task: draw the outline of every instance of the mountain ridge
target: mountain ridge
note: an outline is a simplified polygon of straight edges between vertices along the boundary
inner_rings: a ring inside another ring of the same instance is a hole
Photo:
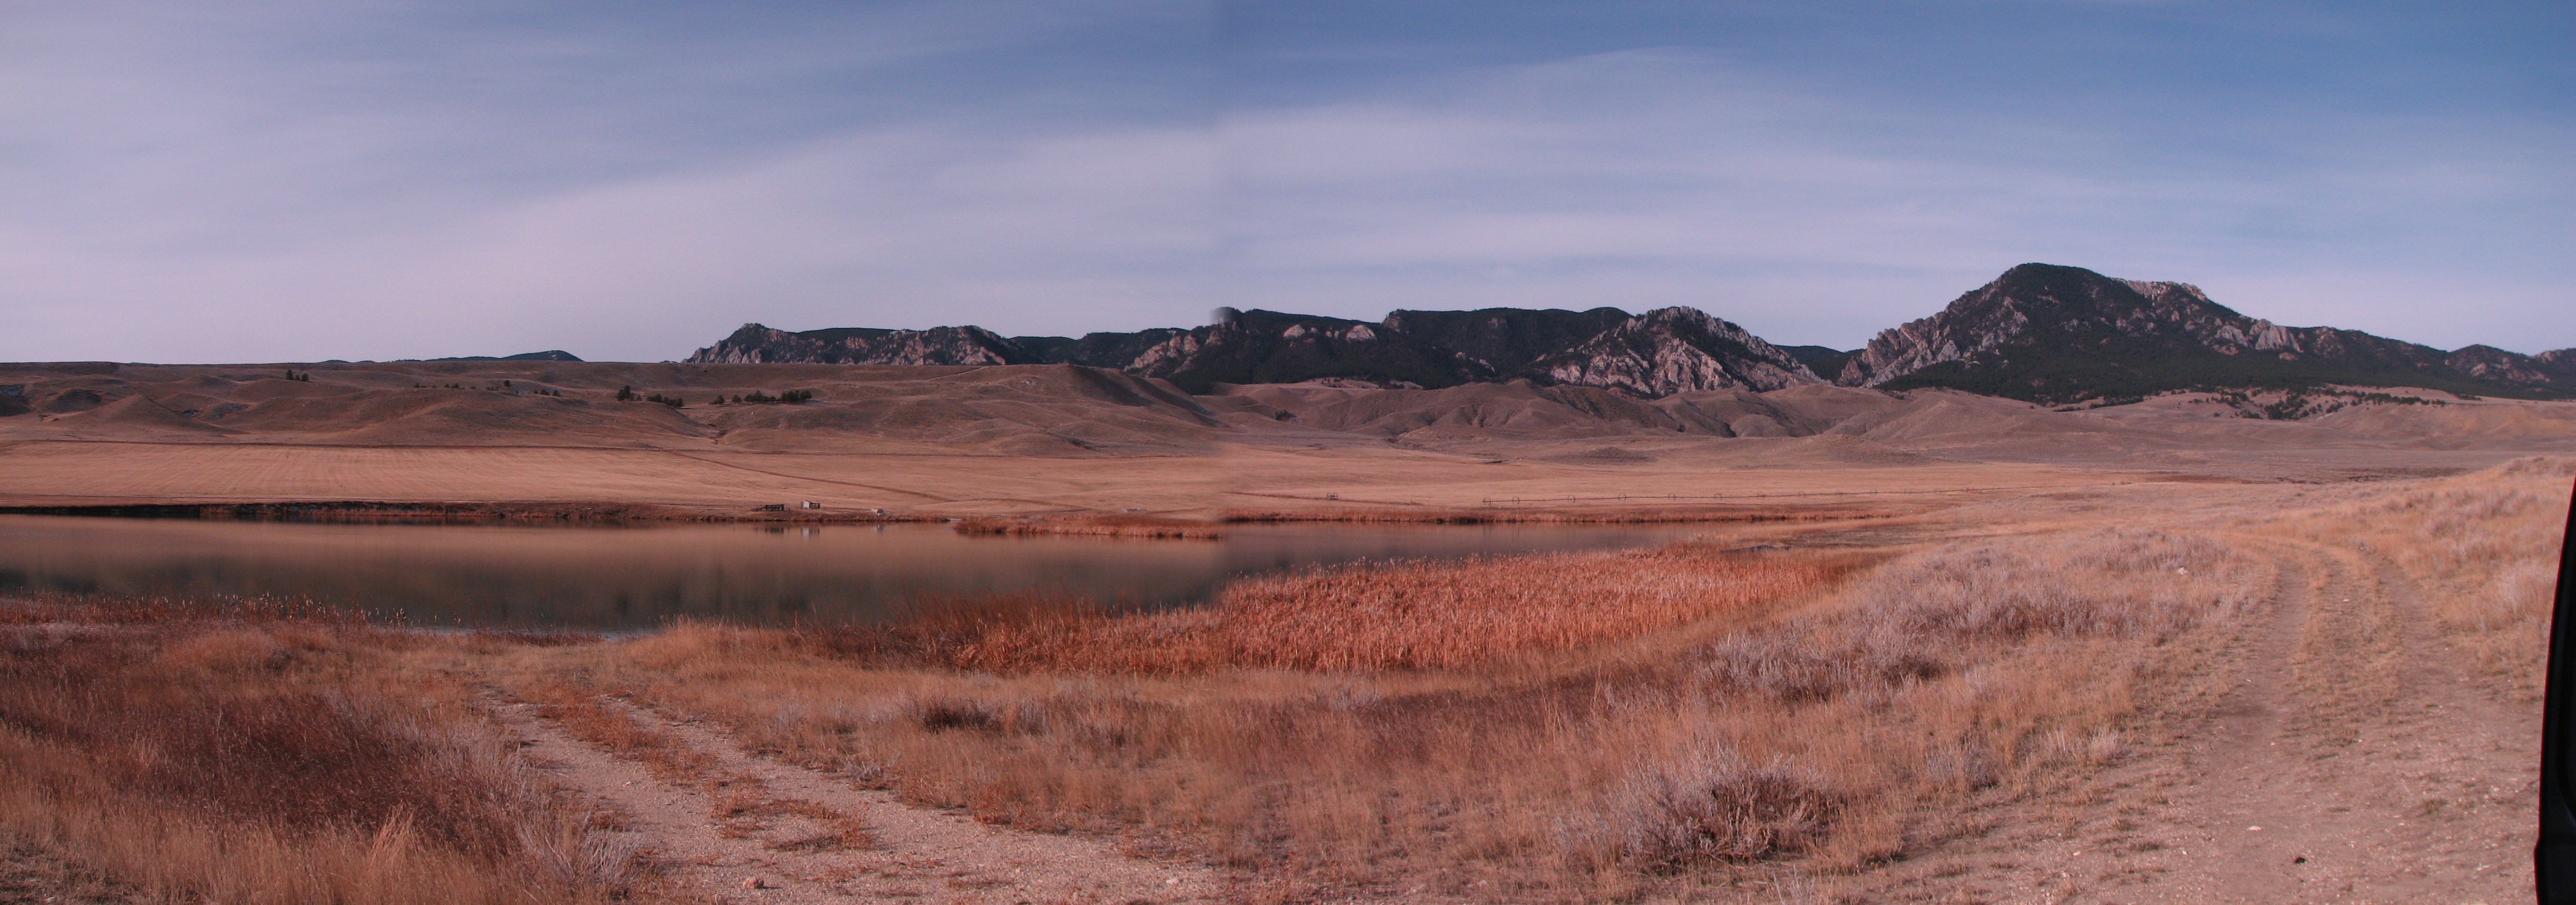
[[[2329,326],[2287,327],[2222,306],[2190,283],[2117,279],[2078,267],[2034,263],[2018,265],[1932,314],[1880,332],[1859,350],[1774,345],[1737,325],[1693,307],[1667,307],[1635,315],[1608,305],[1585,310],[1492,308],[1462,311],[1393,310],[1378,322],[1282,312],[1225,310],[1208,326],[1066,336],[1004,336],[974,325],[908,330],[845,327],[791,333],[751,323],[687,359],[699,363],[818,363],[928,365],[1079,364],[1164,379],[1187,392],[1205,394],[1222,385],[1326,382],[1413,390],[1509,381],[1602,388],[1653,400],[1685,392],[1737,388],[1765,391],[1812,384],[1892,389],[1943,387],[2046,404],[2130,398],[2187,389],[2301,390],[2337,385],[2421,387],[2460,394],[2553,397],[2576,395],[2576,348],[2526,355],[2480,344],[2450,351]]]

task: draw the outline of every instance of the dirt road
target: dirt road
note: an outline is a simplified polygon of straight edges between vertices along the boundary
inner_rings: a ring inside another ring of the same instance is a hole
[[[550,778],[603,804],[623,843],[634,846],[677,898],[741,902],[1168,903],[1220,901],[1229,887],[1225,877],[1203,866],[1132,858],[1107,841],[1017,831],[980,824],[963,815],[915,808],[843,778],[746,754],[730,739],[703,724],[675,721],[611,700],[609,710],[637,723],[638,730],[677,740],[698,770],[691,776],[675,776],[585,742],[530,703],[502,702],[494,709]]]
[[[1862,901],[2112,903],[2500,903],[2528,900],[2539,715],[2537,705],[2511,703],[2458,669],[2425,608],[2421,591],[2394,566],[2370,553],[2243,535],[2235,540],[2268,555],[2278,571],[2267,612],[2245,621],[2198,675],[2187,678],[2139,735],[2126,761],[2063,793],[1970,816],[1989,832],[1945,846],[1930,857],[1824,887]]]

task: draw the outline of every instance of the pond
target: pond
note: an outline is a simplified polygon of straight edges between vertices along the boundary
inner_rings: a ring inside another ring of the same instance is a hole
[[[494,524],[370,524],[0,515],[0,592],[40,590],[190,597],[226,596],[307,599],[424,625],[615,630],[650,627],[679,616],[749,624],[872,621],[951,595],[980,596],[1039,591],[1150,606],[1177,606],[1207,601],[1233,577],[1366,560],[1423,559],[1651,546],[1710,530],[1691,525],[1233,525],[1222,539],[1173,540],[1037,535],[968,535],[926,524],[720,525],[577,527]]]

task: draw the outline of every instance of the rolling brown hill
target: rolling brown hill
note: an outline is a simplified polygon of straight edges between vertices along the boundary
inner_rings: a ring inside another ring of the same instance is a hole
[[[925,366],[524,361],[518,360],[288,365],[0,364],[0,384],[21,411],[0,417],[0,439],[407,446],[563,446],[828,452],[900,444],[979,454],[1055,456],[1204,453],[1221,444],[1288,445],[1499,443],[1626,439],[1712,443],[1752,438],[1846,436],[1888,448],[1966,459],[2103,461],[2189,449],[2248,451],[2277,447],[2441,451],[2576,450],[2576,404],[2464,398],[2429,390],[2400,395],[2359,388],[2292,394],[2172,393],[2131,405],[2070,410],[1934,387],[1901,392],[1803,383],[1765,392],[1740,387],[1676,392],[1651,398],[1605,388],[1518,380],[1427,389],[1385,389],[1342,381],[1217,386],[1210,394],[1192,396],[1162,380],[1078,365]],[[810,402],[736,404],[806,390]]]
[[[2529,453],[2576,453],[2576,403],[2455,398],[2442,393],[2170,394],[2127,405],[2073,411],[1939,388],[1898,392],[1817,384],[1685,391],[1649,399],[1605,388],[1517,382],[1387,390],[1340,381],[1219,386],[1194,396],[1158,379],[1075,365],[931,366],[466,361],[288,365],[0,364],[0,396],[21,401],[18,414],[0,415],[0,506],[357,501],[505,504],[513,512],[580,512],[599,504],[675,507],[698,517],[738,517],[760,505],[816,499],[835,512],[959,515],[1145,510],[1206,518],[1237,510],[1484,506],[1489,500],[1575,500],[1545,506],[1708,505],[1793,491],[1806,502],[1868,492],[1896,502],[1971,488],[2128,482],[2158,473],[2238,480],[2327,480],[2454,472]],[[811,401],[753,403],[806,390]]]

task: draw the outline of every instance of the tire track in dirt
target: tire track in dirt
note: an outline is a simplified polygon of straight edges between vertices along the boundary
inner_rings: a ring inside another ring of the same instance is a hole
[[[2227,541],[2272,563],[2277,571],[2268,598],[2229,639],[2208,650],[2197,672],[2172,677],[2163,702],[2136,731],[2140,747],[2123,761],[2067,788],[1970,815],[1983,830],[1873,879],[1837,884],[1864,901],[2112,903],[2500,903],[2529,900],[2529,807],[2535,788],[2537,714],[2502,705],[2458,670],[2419,592],[2392,564],[2352,551],[2269,536],[2237,535]]]
[[[2119,795],[2129,812],[2159,826],[2153,877],[2129,890],[2103,889],[2067,901],[2256,903],[2329,902],[2501,902],[2528,898],[2527,837],[2528,757],[2518,751],[2525,726],[2456,671],[2429,613],[2403,576],[2352,551],[2278,538],[2242,536],[2244,549],[2264,552],[2280,569],[2271,621],[2234,672],[2229,691],[2186,741],[2187,767]]]
[[[2355,807],[2353,784],[2328,778],[2353,766],[2325,763],[2354,754],[2359,730],[2369,714],[2384,710],[2398,691],[2379,680],[2393,651],[2374,603],[2325,557],[2277,543],[2241,537],[2247,548],[2266,551],[2278,569],[2272,618],[2189,754],[2188,773],[2162,790],[2169,798],[2167,843],[2181,853],[2197,848],[2203,855],[2174,867],[2152,901],[2225,902],[2351,901],[2385,846],[2367,841],[2372,809]]]
[[[2520,831],[2529,795],[2529,765],[2516,749],[2520,724],[2457,673],[2428,613],[2402,576],[2351,551],[2273,538],[2242,538],[2249,549],[2265,550],[2282,569],[2274,618],[2190,756],[2190,775],[2161,788],[2167,847],[2203,854],[2165,866],[2164,881],[2126,896],[2106,893],[2099,900],[2235,903],[2508,901],[2528,896],[2527,840]]]
[[[1223,877],[1204,867],[1153,862],[1124,855],[1101,840],[1027,833],[988,826],[959,814],[910,807],[886,793],[860,789],[820,772],[744,754],[728,738],[704,726],[667,720],[619,702],[603,702],[646,729],[676,738],[714,764],[697,782],[666,781],[636,762],[612,756],[546,719],[535,705],[512,702],[494,706],[500,721],[523,739],[524,749],[555,782],[597,798],[614,810],[625,838],[680,892],[735,902],[819,903],[932,901],[967,903],[1165,903],[1221,901],[1230,887]],[[835,814],[865,826],[858,848],[816,843],[832,835]]]

